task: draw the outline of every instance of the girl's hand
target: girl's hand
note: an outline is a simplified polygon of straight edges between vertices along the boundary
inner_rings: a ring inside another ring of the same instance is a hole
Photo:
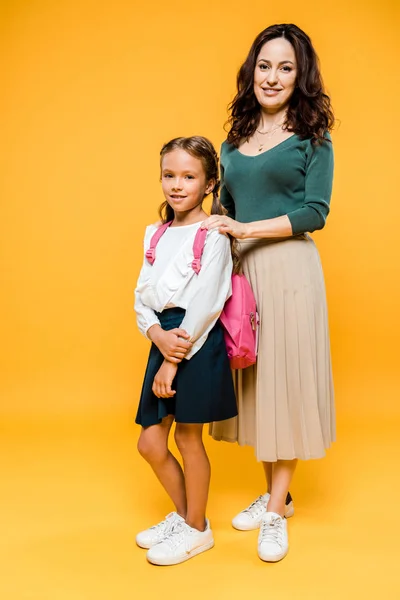
[[[159,398],[166,398],[171,397],[175,395],[176,391],[171,389],[172,383],[175,377],[178,367],[178,365],[165,360],[156,375],[153,382],[152,390],[155,395]]]
[[[184,340],[188,340],[190,336],[185,330],[177,328],[167,331],[163,330],[160,326],[156,324],[149,328],[148,335],[151,340],[158,348],[166,360],[173,363],[180,363],[192,346],[191,342]]]
[[[210,230],[211,229],[218,228],[219,232],[225,234],[229,234],[236,238],[241,239],[245,239],[247,232],[247,224],[239,222],[229,217],[221,215],[211,215],[202,223],[201,228]]]

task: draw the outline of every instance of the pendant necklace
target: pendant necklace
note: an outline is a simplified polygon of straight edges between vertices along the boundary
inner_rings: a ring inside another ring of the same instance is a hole
[[[270,130],[263,132],[256,129],[256,139],[258,143],[258,152],[262,152],[263,149],[266,143],[267,142],[260,142],[258,135],[258,133],[262,135],[267,135],[267,140],[269,140],[278,129],[282,128],[283,123],[281,122],[271,128]]]

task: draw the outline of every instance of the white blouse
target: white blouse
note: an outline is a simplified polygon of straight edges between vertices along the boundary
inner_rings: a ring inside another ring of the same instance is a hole
[[[185,358],[190,359],[204,344],[210,331],[215,324],[226,301],[231,294],[232,261],[229,238],[214,229],[207,233],[201,263],[201,272],[197,275],[192,268],[194,239],[200,223],[185,226],[169,227],[162,236],[157,244],[155,261],[152,266],[145,257],[135,292],[135,308],[138,326],[141,332],[146,336],[149,328],[155,324],[161,324],[154,311],[161,312],[167,308],[178,307],[187,310],[180,327],[187,332],[193,345]],[[151,225],[146,228],[144,243],[144,254],[148,250],[151,238],[157,229],[157,225]]]

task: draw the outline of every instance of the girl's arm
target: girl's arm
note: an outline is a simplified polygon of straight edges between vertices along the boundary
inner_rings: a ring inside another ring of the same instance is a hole
[[[144,272],[146,267],[144,262],[140,273],[135,291],[135,298],[134,309],[136,313],[137,319],[137,324],[140,331],[146,338],[151,339],[148,335],[149,329],[156,325],[160,326],[160,322],[155,313],[153,309],[147,306],[142,302],[140,290],[145,280]]]
[[[156,345],[166,360],[175,363],[180,363],[192,345],[188,340],[189,336],[182,328],[176,328],[165,332],[161,327],[160,322],[153,309],[142,302],[140,289],[141,291],[147,279],[146,274],[146,270],[150,268],[145,257],[142,266],[135,291],[135,302],[134,307],[137,317],[137,325],[142,334]]]
[[[137,316],[137,321],[139,330],[158,347],[166,360],[170,362],[177,363],[181,362],[187,352],[192,346],[189,340],[189,334],[180,327],[167,331],[162,329],[160,323],[153,310],[141,301],[140,293],[137,288],[135,291],[135,309]]]
[[[226,301],[231,293],[232,259],[229,239],[215,231],[208,234],[201,262],[201,269],[198,275],[194,274],[194,280],[191,284],[195,286],[195,293],[188,304],[184,318],[181,324],[181,328],[188,332],[193,345],[186,355],[185,359],[190,359],[204,344],[210,331],[217,321]]]
[[[148,333],[151,328],[157,324],[161,328],[160,323],[153,310],[142,303],[139,292],[135,289],[135,301],[134,308],[136,313],[137,319],[137,324],[140,331],[146,338],[152,340]]]
[[[306,169],[304,202],[301,207],[282,216],[270,219],[246,223],[242,223],[226,216],[213,215],[206,220],[202,226],[208,229],[218,228],[221,233],[228,233],[239,239],[254,238],[272,238],[287,237],[317,230],[324,227],[330,208],[330,201],[332,189],[333,173],[333,150],[329,134],[326,134],[327,141],[315,147],[310,144],[310,152]]]

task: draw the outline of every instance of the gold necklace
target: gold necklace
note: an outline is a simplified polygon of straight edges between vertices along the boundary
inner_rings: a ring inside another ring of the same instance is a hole
[[[278,129],[282,128],[283,122],[281,122],[274,126],[269,130],[265,132],[262,132],[257,129],[256,130],[256,139],[258,143],[258,152],[261,152],[266,144],[266,143],[273,135]],[[258,132],[262,135],[267,135],[267,139],[266,142],[261,143],[258,137]]]

